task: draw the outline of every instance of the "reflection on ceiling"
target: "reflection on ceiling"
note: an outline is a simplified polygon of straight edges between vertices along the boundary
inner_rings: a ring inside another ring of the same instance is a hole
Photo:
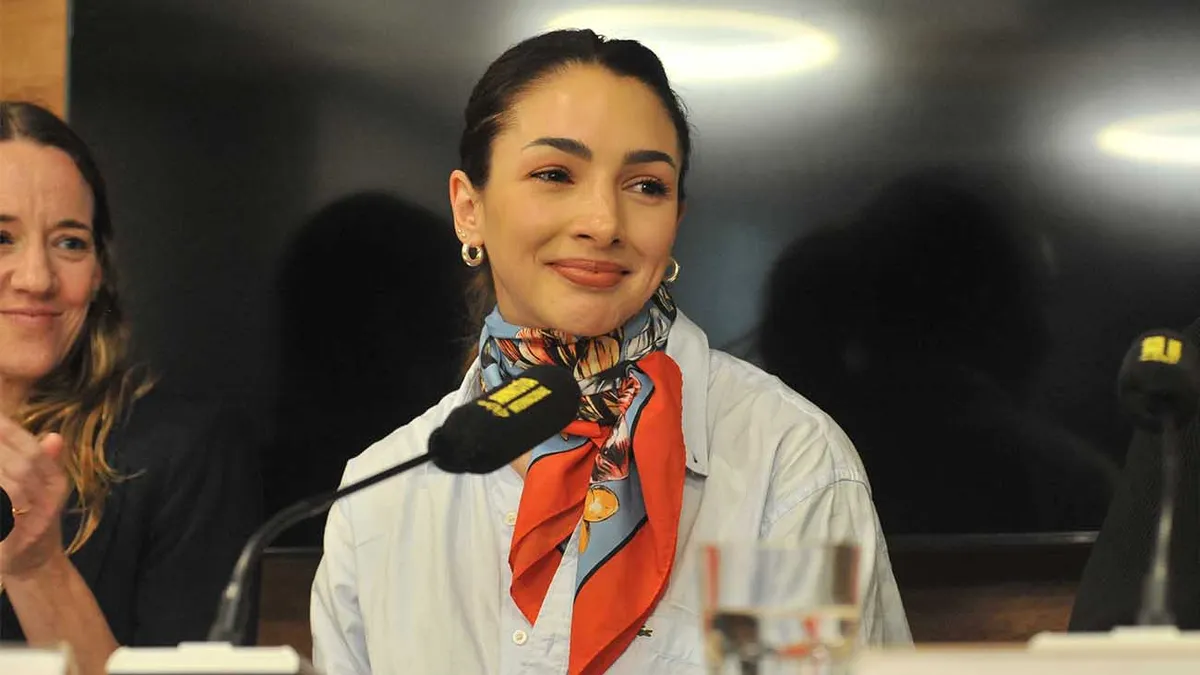
[[[676,84],[780,77],[818,69],[834,61],[839,51],[838,40],[816,27],[794,19],[729,9],[702,9],[687,7],[633,5],[591,7],[563,13],[547,22],[543,30],[589,28],[608,37],[635,39],[642,41],[659,55],[671,80]]]
[[[1095,141],[1098,148],[1109,155],[1137,162],[1166,165],[1200,167],[1200,109],[1131,118],[1114,123],[1101,130],[1096,136]]]

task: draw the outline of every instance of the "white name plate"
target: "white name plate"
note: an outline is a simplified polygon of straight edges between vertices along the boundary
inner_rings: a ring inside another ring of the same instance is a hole
[[[863,653],[853,671],[857,675],[977,675],[1126,675],[1130,673],[1151,673],[1155,675],[1194,675],[1200,671],[1200,658],[1175,655],[1095,655],[1039,654],[1020,649],[1009,651],[958,649],[959,650],[913,650],[906,653],[879,651]]]
[[[185,643],[173,648],[119,648],[110,658],[107,665],[108,675],[317,675],[310,663],[289,647],[236,647],[223,643]]]
[[[69,651],[65,647],[61,649],[35,649],[16,644],[6,645],[0,643],[0,673],[6,675],[10,674],[31,675],[71,675],[73,663]]]
[[[1180,631],[1173,628],[1121,628],[1109,633],[1045,633],[1037,636],[1027,644],[999,645],[926,645],[915,648],[871,649],[861,654],[854,670],[855,675],[933,675],[969,673],[975,675],[1124,675],[1131,673],[1151,673],[1155,675],[1195,675],[1200,672],[1200,634]]]

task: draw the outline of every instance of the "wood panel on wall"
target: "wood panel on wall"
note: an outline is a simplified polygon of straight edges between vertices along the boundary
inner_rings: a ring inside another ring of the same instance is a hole
[[[20,99],[38,103],[65,117],[66,112],[69,29],[69,0],[0,0],[0,99]]]

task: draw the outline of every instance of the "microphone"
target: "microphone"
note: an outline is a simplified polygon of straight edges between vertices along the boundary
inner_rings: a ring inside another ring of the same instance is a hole
[[[1181,451],[1181,428],[1196,413],[1200,395],[1200,372],[1198,368],[1196,347],[1182,334],[1167,329],[1142,333],[1124,359],[1118,377],[1118,398],[1136,426],[1148,432],[1161,434],[1163,451],[1162,467],[1162,499],[1152,561],[1144,582],[1141,608],[1138,615],[1138,624],[1142,626],[1173,626],[1176,620],[1169,606],[1170,554]]]
[[[255,569],[265,548],[287,528],[329,509],[337,500],[430,461],[440,469],[449,473],[487,474],[500,469],[545,440],[562,431],[577,416],[581,391],[571,372],[561,367],[545,365],[530,368],[508,383],[452,411],[441,426],[431,434],[426,453],[332,492],[303,500],[279,512],[260,527],[246,543],[232,573],[208,636],[209,642],[243,643],[248,616],[248,604],[243,601],[244,588],[251,571]]]

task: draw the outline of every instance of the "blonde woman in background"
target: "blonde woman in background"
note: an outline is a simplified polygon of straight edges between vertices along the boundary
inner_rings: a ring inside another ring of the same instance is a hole
[[[111,250],[113,233],[103,180],[86,146],[59,118],[33,104],[0,101],[0,485],[9,500],[0,516],[10,531],[0,546],[0,641],[27,641],[35,646],[68,642],[83,673],[104,673],[106,659],[118,645],[170,645],[203,638],[238,550],[260,518],[260,488],[254,455],[247,447],[245,435],[220,423],[224,416],[211,409],[166,397],[127,363],[128,330],[121,314]]]

